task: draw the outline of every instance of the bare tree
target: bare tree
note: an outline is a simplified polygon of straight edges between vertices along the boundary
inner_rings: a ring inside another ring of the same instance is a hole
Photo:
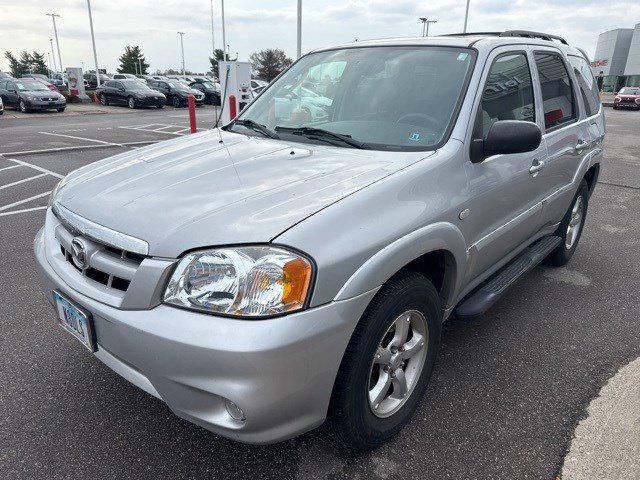
[[[284,51],[279,49],[267,49],[252,53],[249,58],[251,63],[252,69],[257,76],[267,81],[271,81],[292,63],[291,58],[287,57]]]

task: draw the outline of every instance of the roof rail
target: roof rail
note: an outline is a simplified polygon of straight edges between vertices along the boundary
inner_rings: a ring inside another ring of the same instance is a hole
[[[538,32],[522,30],[508,30],[510,31],[498,32],[470,32],[462,33],[444,34],[439,36],[488,36],[509,37],[536,38],[549,41],[556,40],[566,45],[568,45],[567,41],[563,38],[555,35]]]
[[[513,37],[536,38],[550,41],[557,40],[566,45],[569,43],[563,38],[559,36],[555,35],[538,32],[522,30],[511,30],[500,33],[499,37]]]

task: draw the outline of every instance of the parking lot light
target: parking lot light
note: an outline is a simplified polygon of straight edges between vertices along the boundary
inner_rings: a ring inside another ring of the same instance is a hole
[[[185,67],[184,48],[183,37],[185,33],[186,32],[180,32],[180,31],[176,33],[178,33],[180,37],[181,46],[182,64],[182,75],[185,75]]]
[[[53,22],[54,34],[56,39],[56,43],[58,54],[58,58],[61,71],[62,71],[63,67],[62,61],[61,58],[59,40],[58,36],[56,23],[55,18],[60,16],[59,14],[51,13],[47,13],[46,15],[51,17]]]
[[[92,17],[91,9],[90,0],[87,0],[88,12],[90,25],[90,29],[93,49],[95,69],[96,81],[96,87],[100,87],[100,74],[98,66],[97,54],[96,49],[94,31]]]

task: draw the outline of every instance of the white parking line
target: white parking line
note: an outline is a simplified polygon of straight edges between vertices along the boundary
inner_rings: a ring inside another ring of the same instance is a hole
[[[118,143],[110,142],[99,140],[88,138],[69,135],[49,132],[39,132],[37,133],[42,134],[62,137],[74,139],[99,143],[104,145],[117,146],[122,146],[122,145]]]
[[[51,193],[51,191],[47,191],[19,201],[6,205],[0,207],[0,212],[7,210],[15,206],[23,204],[33,200],[47,196]]]
[[[11,165],[6,167],[0,168],[0,172],[7,170],[8,170],[21,167],[21,165]]]
[[[17,214],[24,213],[41,210],[44,210],[48,208],[47,206],[38,206],[40,207],[35,207],[31,208],[23,209],[7,212],[0,212],[0,216],[5,216]]]
[[[125,126],[120,126],[119,128],[131,130],[143,131],[153,133],[158,133],[176,135],[181,136],[185,134],[166,131],[156,130],[137,127]]]
[[[21,166],[25,166],[53,176],[57,178],[61,179],[65,176],[52,171],[51,171],[39,166],[31,164],[30,163],[15,159],[11,158],[7,158],[7,160],[11,161]]]
[[[42,173],[37,175],[20,180],[3,185],[0,186],[0,190],[8,188],[17,185],[33,180],[49,175],[48,173]]]

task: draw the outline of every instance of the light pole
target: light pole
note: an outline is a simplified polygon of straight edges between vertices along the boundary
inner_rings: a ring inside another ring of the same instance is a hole
[[[215,51],[214,30],[214,17],[213,0],[210,0],[211,12],[211,29],[212,53],[212,57],[215,62]]]
[[[54,32],[56,40],[56,44],[58,53],[58,58],[61,71],[63,67],[63,66],[60,53],[60,48],[59,41],[56,24],[55,18],[60,16],[60,15],[53,13],[48,13],[47,16],[51,16],[53,24]]]
[[[55,57],[53,46],[53,40],[54,39],[50,38],[51,54],[53,61],[54,70],[57,71],[57,67]]]
[[[437,21],[435,20],[430,20],[425,17],[421,17],[418,19],[422,22],[423,26],[423,31],[422,36],[424,37],[428,37],[429,35],[429,25],[432,23],[437,23]]]
[[[180,36],[181,47],[182,61],[182,75],[185,75],[185,67],[184,50],[183,37],[185,33],[186,32],[179,32],[181,31],[177,32]]]
[[[302,30],[302,0],[298,0],[297,5],[297,58],[301,58],[301,52]]]
[[[96,86],[100,86],[100,75],[98,66],[97,53],[96,49],[94,31],[92,17],[91,7],[90,0],[87,0],[88,12],[89,20],[90,24],[90,28],[92,43],[94,59],[95,70],[96,80]]]
[[[228,57],[227,50],[225,25],[224,6],[224,0],[221,0],[221,18],[222,24],[223,46],[223,61],[227,61],[227,55]]]
[[[463,33],[466,33],[467,31],[468,17],[469,12],[469,8],[470,0],[467,0],[466,4],[466,8],[464,22]]]

